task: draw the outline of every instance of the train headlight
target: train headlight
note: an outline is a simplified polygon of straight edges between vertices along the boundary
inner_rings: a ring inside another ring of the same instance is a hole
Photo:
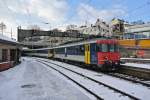
[[[103,58],[106,60],[108,60],[108,57],[106,56]]]

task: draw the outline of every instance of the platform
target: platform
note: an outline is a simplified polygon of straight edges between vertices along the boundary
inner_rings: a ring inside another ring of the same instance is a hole
[[[145,64],[135,63],[126,63],[121,65],[125,66],[129,66],[135,68],[143,69],[148,70],[150,71],[150,63]]]
[[[145,64],[131,63],[124,63],[126,64],[122,64],[119,71],[121,72],[119,73],[122,73],[133,76],[148,80],[150,80],[150,64],[149,63]]]
[[[0,73],[0,100],[90,100],[89,96],[86,95],[81,89],[76,86],[72,84],[66,79],[61,76],[59,76],[59,74],[51,70],[49,70],[41,64],[31,59],[24,59],[21,64],[13,68],[11,68],[8,70],[1,72]]]

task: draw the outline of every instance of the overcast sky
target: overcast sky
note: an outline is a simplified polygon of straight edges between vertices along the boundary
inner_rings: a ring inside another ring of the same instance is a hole
[[[124,19],[130,22],[132,21],[141,20],[146,21],[150,21],[150,12],[149,14],[150,8],[150,1],[148,0],[0,0],[0,21],[3,22],[7,25],[6,35],[10,35],[7,32],[10,32],[11,28],[13,29],[14,36],[16,39],[17,27],[17,26],[21,25],[24,29],[25,28],[30,25],[36,24],[40,26],[40,27],[44,29],[48,29],[57,27],[61,28],[64,27],[69,24],[76,24],[78,25],[85,24],[85,20],[89,23],[93,23],[95,22],[97,18],[103,19],[103,20],[108,22],[113,18],[115,17]],[[45,23],[49,23],[50,24],[45,24]]]

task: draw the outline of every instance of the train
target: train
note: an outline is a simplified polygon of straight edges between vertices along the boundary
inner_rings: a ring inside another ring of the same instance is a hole
[[[73,61],[81,63],[88,65],[93,65],[100,69],[104,71],[115,70],[117,69],[120,64],[120,55],[118,41],[114,39],[96,39],[98,40],[94,40],[80,41],[76,42],[62,45],[50,48],[46,48],[34,49],[24,50],[23,52],[24,56],[34,56],[50,58],[65,60],[69,61]]]
[[[145,58],[149,59],[150,57],[150,39],[124,39],[122,40],[118,40],[119,42],[120,47],[121,55],[123,58],[131,58],[129,57],[136,58]]]
[[[3,71],[8,69],[16,65],[17,63],[18,65],[20,61],[19,60],[21,56],[21,45],[17,42],[8,38],[4,36],[0,35],[0,71]]]

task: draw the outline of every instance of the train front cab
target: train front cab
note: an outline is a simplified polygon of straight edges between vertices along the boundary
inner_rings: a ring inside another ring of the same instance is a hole
[[[116,70],[120,64],[120,55],[119,51],[118,42],[115,40],[100,40],[98,41],[97,42],[97,50],[98,62],[98,66],[102,68],[102,70]]]
[[[116,41],[112,40],[100,40],[95,43],[85,44],[85,62],[86,64],[90,64],[98,66],[100,69],[105,70],[113,70],[117,68],[119,64],[120,59],[120,55],[118,49],[118,43]]]

